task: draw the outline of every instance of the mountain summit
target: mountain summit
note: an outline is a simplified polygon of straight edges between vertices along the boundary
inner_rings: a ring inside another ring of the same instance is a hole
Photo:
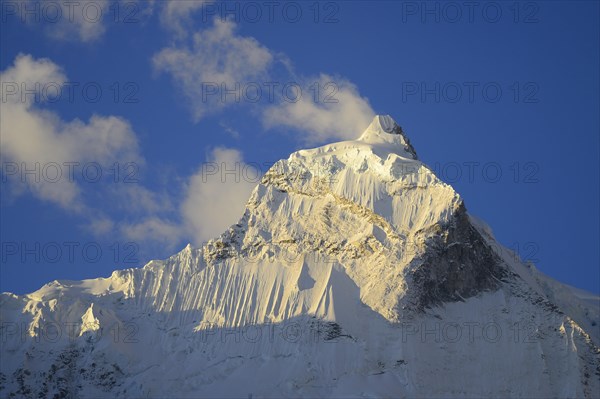
[[[358,139],[295,152],[271,167],[254,190],[238,223],[201,248],[188,247],[168,259],[151,261],[141,269],[117,270],[108,278],[70,282],[55,281],[24,297],[6,293],[0,297],[2,332],[2,366],[0,370],[0,392],[3,396],[146,397],[450,397],[594,397],[600,389],[600,344],[598,298],[561,284],[520,262],[513,253],[496,242],[489,227],[468,213],[461,197],[420,161],[404,132],[390,116],[378,116]]]
[[[401,146],[403,150],[408,156],[408,158],[417,159],[417,155],[409,140],[399,125],[395,122],[393,118],[388,115],[377,115],[366,130],[358,139],[358,141],[375,144],[388,144]]]

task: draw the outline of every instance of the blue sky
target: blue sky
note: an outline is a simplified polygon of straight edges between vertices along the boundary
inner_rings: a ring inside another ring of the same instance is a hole
[[[599,2],[477,2],[471,7],[462,2],[277,2],[176,2],[92,1],[71,7],[64,2],[1,1],[0,70],[2,74],[2,162],[0,291],[27,293],[54,279],[80,279],[109,275],[113,269],[140,266],[150,258],[165,258],[190,242],[198,245],[238,220],[257,175],[294,150],[358,136],[375,113],[391,114],[408,134],[419,155],[464,197],[468,211],[488,222],[498,239],[550,276],[596,293],[600,292],[599,249]],[[221,175],[212,167],[225,165],[237,173]]]

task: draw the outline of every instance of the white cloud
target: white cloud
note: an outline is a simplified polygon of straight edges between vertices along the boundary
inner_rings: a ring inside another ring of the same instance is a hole
[[[55,113],[38,107],[44,96],[36,97],[23,91],[33,89],[38,92],[51,85],[61,85],[67,80],[61,68],[48,59],[35,59],[29,55],[20,54],[16,58],[13,65],[0,73],[3,90],[3,112],[0,128],[2,132],[0,139],[0,153],[5,167],[10,162],[14,166],[10,174],[8,167],[2,168],[14,184],[26,186],[37,198],[51,201],[71,211],[81,211],[85,208],[80,195],[81,191],[75,179],[71,178],[71,173],[78,165],[68,166],[71,162],[80,165],[95,163],[107,168],[115,162],[142,162],[138,150],[137,138],[127,121],[119,117],[92,115],[87,123],[77,119],[70,121],[64,121]],[[35,170],[33,174],[23,176],[24,169]],[[13,173],[15,164],[18,172]]]
[[[182,37],[186,36],[192,21],[192,16],[193,12],[202,8],[207,3],[211,3],[211,0],[197,0],[193,1],[165,1],[162,13],[160,17],[162,24],[176,34],[177,36]]]
[[[74,34],[78,35],[79,39],[84,42],[90,42],[98,39],[105,33],[106,29],[104,22],[106,16],[110,11],[108,8],[109,4],[109,0],[94,0],[90,1],[86,0],[79,3],[82,8],[74,7],[72,14],[67,14],[71,11],[66,8],[67,2],[56,2],[61,5],[63,18],[53,28],[50,32],[54,37],[64,40],[69,39]]]
[[[251,82],[263,81],[267,75],[267,71],[273,61],[273,54],[265,47],[252,37],[243,37],[235,34],[236,23],[215,18],[213,27],[194,34],[191,47],[184,45],[176,45],[163,49],[152,58],[156,70],[169,73],[188,99],[192,108],[193,116],[196,121],[209,113],[220,110],[238,101],[233,95],[222,96],[221,88],[225,87],[230,90],[235,89],[236,84],[245,85]],[[214,88],[219,92],[211,94]]]
[[[181,206],[181,212],[185,227],[190,233],[194,240],[194,245],[198,245],[221,234],[230,226],[240,219],[252,190],[257,183],[257,170],[243,162],[242,154],[238,150],[220,147],[213,150],[208,159],[190,179],[188,184],[186,197]]]
[[[114,16],[109,8],[111,2],[107,0],[58,1],[22,0],[18,0],[5,6],[3,11],[9,15],[13,16],[30,25],[42,25],[48,35],[54,39],[63,40],[79,40],[85,42],[91,42],[100,38],[106,32],[105,20]]]
[[[96,236],[103,236],[107,235],[111,233],[115,230],[115,224],[112,220],[107,217],[103,216],[99,216],[88,223],[85,227]]]
[[[290,128],[304,132],[304,142],[321,142],[333,139],[354,139],[369,125],[375,114],[367,99],[360,96],[355,85],[344,79],[333,77],[322,73],[317,79],[309,79],[309,84],[303,85],[302,94],[296,102],[284,101],[264,109],[262,115],[262,121],[265,126],[272,129],[280,127]],[[319,88],[318,99],[315,95],[315,87]]]
[[[14,18],[32,27],[41,27],[46,34],[51,38],[64,41],[78,41],[91,43],[101,38],[107,30],[109,23],[122,24],[144,23],[153,13],[154,0],[83,0],[71,1],[61,0],[57,1],[37,0],[17,0],[13,1],[6,1],[2,10],[6,18]],[[174,3],[195,3],[192,1],[174,1]]]
[[[178,224],[169,220],[154,216],[148,216],[139,222],[133,223],[120,223],[119,226],[121,234],[128,239],[133,241],[138,244],[151,242],[158,243],[164,248],[171,250],[184,238],[184,232]]]

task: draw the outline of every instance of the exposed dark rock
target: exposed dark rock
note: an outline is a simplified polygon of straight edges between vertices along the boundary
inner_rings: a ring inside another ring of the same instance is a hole
[[[412,275],[408,276],[414,284],[410,301],[420,311],[445,302],[456,302],[479,294],[486,291],[493,291],[499,288],[503,280],[511,275],[499,257],[469,221],[465,208],[462,204],[453,216],[453,221],[427,240],[427,249],[424,256],[415,262],[416,267],[411,268]]]

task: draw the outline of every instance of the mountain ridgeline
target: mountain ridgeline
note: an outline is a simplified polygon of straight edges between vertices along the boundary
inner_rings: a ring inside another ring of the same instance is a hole
[[[497,243],[488,226],[468,213],[462,198],[419,160],[415,150],[399,125],[390,116],[377,116],[359,138],[296,152],[272,166],[255,188],[238,223],[201,248],[189,246],[166,260],[153,260],[140,269],[116,270],[110,277],[79,281],[55,281],[28,295],[0,295],[2,339],[0,377],[1,397],[178,397],[529,397],[597,397],[600,390],[600,298],[550,279]]]

